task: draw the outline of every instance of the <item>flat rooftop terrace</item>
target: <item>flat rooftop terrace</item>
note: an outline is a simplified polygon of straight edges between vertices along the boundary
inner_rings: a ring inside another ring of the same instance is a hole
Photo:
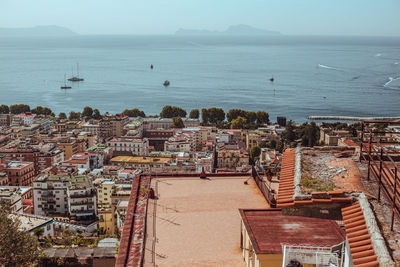
[[[149,200],[148,204],[146,233],[147,237],[145,246],[144,266],[245,266],[240,247],[241,219],[239,209],[263,209],[269,207],[252,178],[248,180],[248,185],[243,184],[250,177],[212,177],[208,179],[192,178],[153,178],[151,184],[159,198],[155,200]]]

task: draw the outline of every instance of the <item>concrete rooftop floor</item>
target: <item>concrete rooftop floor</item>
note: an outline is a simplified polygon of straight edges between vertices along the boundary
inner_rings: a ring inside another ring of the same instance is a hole
[[[252,179],[248,181],[248,186],[243,183],[250,177],[213,177],[208,180],[197,178],[153,178],[152,185],[156,192],[158,200],[149,200],[147,218],[147,235],[144,262],[144,266],[245,266],[240,247],[241,219],[238,208],[255,209],[269,208],[267,203]]]

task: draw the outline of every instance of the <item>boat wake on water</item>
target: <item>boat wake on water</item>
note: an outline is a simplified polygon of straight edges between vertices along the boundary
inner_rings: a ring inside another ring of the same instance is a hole
[[[344,70],[334,67],[324,65],[320,64],[318,64],[318,68],[330,69],[333,70],[340,71],[344,71]]]
[[[400,89],[400,77],[392,78],[394,77],[388,77],[389,81],[384,84],[383,86],[387,88],[396,89]]]

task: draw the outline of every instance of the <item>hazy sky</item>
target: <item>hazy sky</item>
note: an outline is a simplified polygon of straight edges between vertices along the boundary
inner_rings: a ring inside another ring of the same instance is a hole
[[[400,0],[0,0],[0,27],[29,27],[39,25],[55,25],[64,26],[82,34],[168,34],[173,33],[179,28],[222,30],[226,29],[229,25],[246,24],[263,29],[280,31],[285,34],[322,34],[337,35],[400,36]]]

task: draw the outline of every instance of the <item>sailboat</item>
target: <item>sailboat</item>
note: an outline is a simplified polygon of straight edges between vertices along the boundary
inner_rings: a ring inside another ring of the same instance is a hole
[[[79,77],[79,63],[77,63],[77,76],[74,76],[68,79],[68,81],[77,82],[84,81],[84,79]]]
[[[64,74],[64,86],[59,87],[62,89],[71,89],[72,87],[71,86],[67,86],[66,81],[66,74]]]

